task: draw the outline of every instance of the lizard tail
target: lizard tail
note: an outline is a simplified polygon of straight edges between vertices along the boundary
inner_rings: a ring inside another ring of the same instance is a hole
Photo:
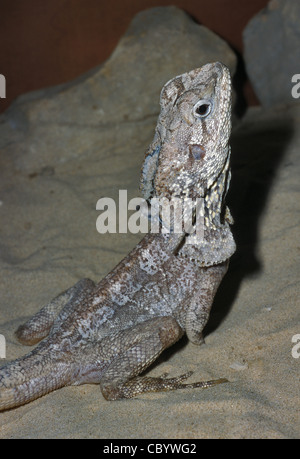
[[[36,348],[28,354],[23,357],[11,362],[0,368],[0,411],[16,407],[25,404],[42,396],[56,389],[70,384],[70,367],[58,358],[53,358],[53,356],[45,354]]]

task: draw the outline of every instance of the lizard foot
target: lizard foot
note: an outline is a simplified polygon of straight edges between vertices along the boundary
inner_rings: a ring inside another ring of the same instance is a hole
[[[114,400],[122,398],[131,398],[139,394],[150,392],[154,392],[167,391],[181,389],[207,388],[216,385],[229,382],[226,378],[221,378],[213,380],[195,382],[193,383],[182,383],[194,373],[190,371],[174,378],[166,378],[166,373],[159,377],[137,377],[128,381],[118,388],[111,387],[109,391],[106,390],[105,397],[110,400]]]

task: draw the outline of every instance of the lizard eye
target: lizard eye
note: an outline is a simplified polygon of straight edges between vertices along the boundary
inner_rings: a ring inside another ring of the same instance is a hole
[[[207,100],[199,100],[195,105],[193,109],[194,114],[196,118],[204,118],[208,116],[210,114],[212,106],[211,102]]]

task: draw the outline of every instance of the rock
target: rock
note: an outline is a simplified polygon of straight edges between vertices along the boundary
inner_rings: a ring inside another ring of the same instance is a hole
[[[96,148],[106,149],[108,131],[112,132],[119,123],[139,123],[152,115],[154,125],[159,109],[159,96],[161,88],[167,81],[175,76],[212,61],[223,61],[234,73],[236,61],[235,55],[224,41],[205,27],[197,24],[183,11],[175,7],[159,7],[141,12],[135,17],[110,58],[99,68],[89,73],[88,77],[71,83],[20,97],[7,113],[10,134],[5,134],[5,138],[10,136],[15,137],[15,132],[23,132],[20,163],[20,169],[31,171],[32,167],[45,167],[49,162],[65,161],[70,157],[87,153]],[[2,129],[7,132],[7,125]],[[135,131],[139,130],[136,124]]]
[[[299,45],[300,37],[300,2],[289,0],[271,0],[266,8],[248,22],[243,34],[244,46],[244,56],[248,75],[258,98],[263,105],[267,107],[282,103],[290,104],[299,100],[292,97],[291,91],[293,86],[292,79],[293,75],[300,73],[299,63],[300,61],[300,49]]]

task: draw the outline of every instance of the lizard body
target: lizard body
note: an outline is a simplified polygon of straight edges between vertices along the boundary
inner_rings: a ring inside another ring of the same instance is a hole
[[[224,202],[230,179],[229,163],[230,151],[228,144],[231,126],[231,85],[229,71],[223,64],[214,62],[172,79],[163,88],[161,95],[161,110],[153,141],[146,153],[141,176],[141,189],[145,199],[178,197],[183,200],[200,198],[204,200],[203,218],[204,226],[203,238],[185,232],[149,234],[102,280],[96,285],[90,279],[84,279],[54,299],[17,330],[16,335],[22,343],[31,345],[40,342],[34,350],[0,369],[0,410],[19,406],[60,387],[88,383],[99,383],[104,397],[109,400],[132,397],[143,392],[184,388],[207,387],[224,381],[223,379],[187,384],[183,382],[191,373],[174,378],[152,378],[138,376],[165,350],[185,334],[194,344],[202,343],[202,331],[208,319],[214,296],[228,266],[228,260],[236,248],[230,230],[231,216]]]

